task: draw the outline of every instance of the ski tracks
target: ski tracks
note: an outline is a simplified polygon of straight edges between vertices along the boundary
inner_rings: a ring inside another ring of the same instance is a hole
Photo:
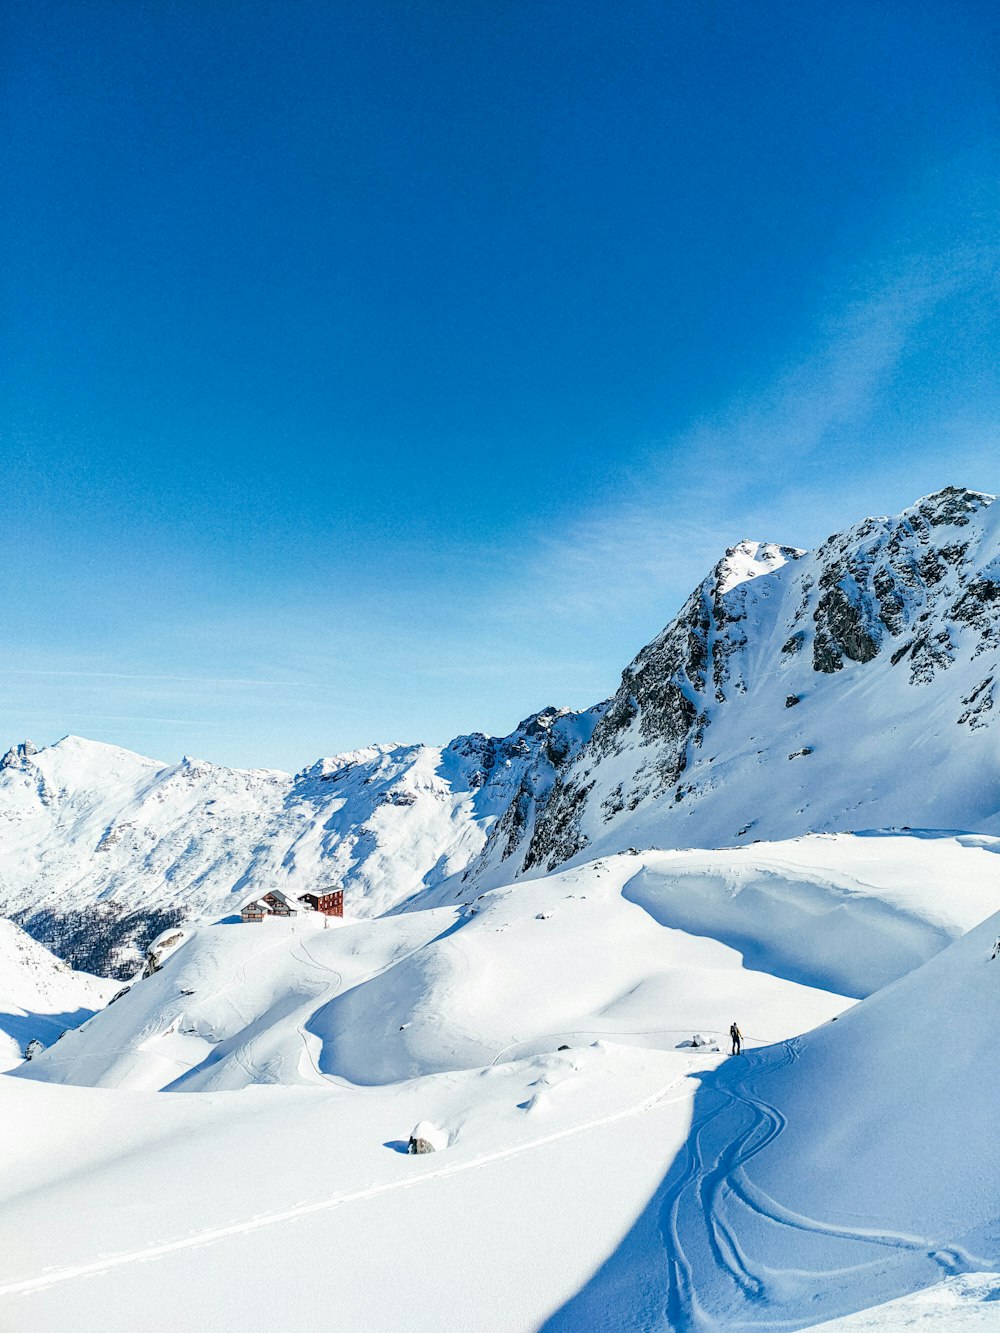
[[[232,1238],[245,1236],[256,1231],[336,1209],[354,1202],[371,1199],[396,1191],[415,1188],[430,1181],[446,1179],[527,1153],[562,1140],[631,1118],[688,1097],[668,1098],[667,1094],[688,1078],[686,1070],[637,1104],[590,1121],[433,1170],[424,1169],[413,1175],[335,1194],[313,1202],[296,1204],[281,1210],[265,1213],[134,1250],[101,1257],[92,1261],[71,1265],[0,1285],[0,1298],[30,1294],[66,1282],[99,1275],[124,1266],[156,1259],[187,1250],[199,1248]]]
[[[830,1223],[797,1212],[777,1202],[752,1182],[745,1169],[750,1161],[783,1134],[787,1121],[782,1112],[748,1087],[754,1077],[785,1067],[798,1059],[795,1039],[782,1042],[763,1070],[755,1060],[747,1074],[717,1083],[708,1094],[718,1098],[693,1127],[680,1173],[668,1190],[660,1220],[666,1253],[668,1279],[667,1309],[671,1328],[682,1330],[732,1328],[742,1324],[777,1327],[801,1327],[803,1311],[794,1294],[784,1300],[767,1286],[776,1273],[761,1264],[756,1270],[726,1213],[727,1200],[736,1199],[759,1224],[850,1243],[923,1255],[946,1275],[992,1268],[990,1263],[954,1245],[903,1232]],[[788,1269],[785,1276],[803,1280],[814,1293],[818,1285],[835,1276],[841,1281],[870,1264],[871,1259],[825,1270]],[[716,1274],[696,1269],[689,1252],[704,1244]],[[724,1320],[709,1313],[699,1295],[699,1286],[705,1296],[715,1286],[711,1303],[715,1309],[728,1308]],[[730,1300],[718,1300],[718,1275],[736,1299],[737,1318]],[[727,1129],[735,1115],[742,1127],[734,1134]]]

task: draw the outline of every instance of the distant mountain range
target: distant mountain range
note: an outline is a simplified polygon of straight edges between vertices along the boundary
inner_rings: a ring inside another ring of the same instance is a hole
[[[617,694],[583,713],[546,707],[501,739],[473,733],[442,747],[377,745],[320,761],[295,776],[269,770],[235,770],[187,758],[172,766],[111,746],[71,736],[39,752],[27,743],[11,748],[0,764],[0,908],[81,968],[127,974],[150,937],[185,916],[218,916],[269,886],[298,891],[335,882],[345,885],[348,914],[374,916],[415,901],[454,901],[521,876],[545,873],[572,860],[639,847],[724,847],[827,831],[910,825],[1000,834],[1000,751],[995,728],[1000,642],[1000,508],[989,495],[948,487],[892,518],[868,519],[809,552],[746,540],[729,550],[672,621],[626,668]]]

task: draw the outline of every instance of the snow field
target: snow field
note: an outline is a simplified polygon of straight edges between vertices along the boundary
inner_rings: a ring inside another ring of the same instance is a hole
[[[474,903],[323,926],[316,915],[250,924],[228,921],[198,931],[153,975],[21,1073],[28,1077],[95,1086],[192,1091],[235,1089],[252,1083],[319,1084],[331,1078],[367,1086],[485,1065],[603,1039],[672,1050],[698,1032],[721,1042],[735,1018],[752,1046],[781,1040],[840,1013],[850,1001],[924,960],[986,914],[1000,897],[991,886],[995,840],[837,835],[724,853],[628,853],[482,895]]]
[[[316,915],[196,928],[152,976],[0,1085],[0,1114],[14,1130],[0,1147],[3,1210],[11,1239],[0,1259],[0,1327],[19,1333],[66,1327],[143,1328],[270,1329],[293,1317],[302,1328],[344,1328],[428,1330],[727,1330],[740,1326],[806,1328],[955,1276],[1000,1268],[993,1108],[1000,1090],[985,1058],[993,1040],[1000,959],[991,958],[1000,916],[977,925],[1000,901],[993,879],[996,841],[985,836],[903,834],[806,838],[731,852],[655,852],[609,857],[455,904],[327,925]],[[695,1032],[722,1038],[734,1017],[750,1040],[739,1059],[683,1045]],[[425,1119],[448,1135],[446,1150],[420,1158],[405,1155],[408,1133]]]
[[[40,1085],[11,1079],[0,1085],[4,1119],[29,1120],[35,1128],[4,1205],[11,1238],[0,1279],[0,1327],[54,1329],[74,1311],[77,1322],[110,1330],[134,1327],[137,1308],[144,1311],[144,1327],[265,1328],[281,1324],[291,1306],[305,1327],[322,1327],[333,1306],[344,1327],[397,1328],[400,1310],[407,1310],[407,1328],[528,1327],[564,1301],[602,1258],[610,1238],[623,1234],[686,1134],[690,1099],[682,1085],[699,1063],[693,1056],[607,1046],[375,1089],[249,1089],[244,1093],[170,1097]],[[448,1152],[420,1158],[405,1156],[406,1134],[424,1116],[449,1130]],[[279,1281],[260,1257],[275,1246],[286,1254]],[[555,1094],[542,1105],[535,1096],[540,1083]],[[87,1229],[78,1225],[81,1205],[91,1220]],[[59,1256],[56,1263],[40,1264],[38,1255]]]
[[[990,1054],[996,1022],[1000,961],[992,955],[1000,928],[999,912],[921,967],[808,1034],[725,1064],[706,1077],[694,1103],[692,1133],[650,1208],[666,1244],[656,1260],[673,1326],[712,1333],[742,1325],[807,1328],[962,1275],[970,1275],[963,1307],[994,1299],[982,1292],[982,1274],[1000,1271],[1000,1211],[994,1187],[999,1163],[994,1114],[1000,1078]],[[632,1251],[628,1241],[552,1325],[555,1330],[593,1326],[608,1291],[617,1294]]]

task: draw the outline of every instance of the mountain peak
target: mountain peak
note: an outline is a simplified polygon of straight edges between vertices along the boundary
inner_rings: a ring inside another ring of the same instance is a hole
[[[529,735],[535,735],[541,732],[550,730],[554,722],[571,711],[567,708],[550,705],[530,715],[521,721],[515,729],[515,734],[522,733]]]
[[[790,561],[798,559],[805,553],[800,549],[788,546],[745,539],[729,549],[716,566],[711,577],[717,593],[723,594],[742,584],[762,575],[772,573]]]
[[[964,526],[969,520],[970,515],[992,504],[997,496],[961,487],[947,486],[918,500],[903,516],[909,519],[918,515],[933,526],[945,525]]]

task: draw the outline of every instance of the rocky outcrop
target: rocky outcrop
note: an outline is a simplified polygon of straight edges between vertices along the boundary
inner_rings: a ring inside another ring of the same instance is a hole
[[[545,804],[517,824],[525,839],[506,844],[512,872],[554,868],[606,837],[608,827],[626,827],[639,815],[671,845],[672,809],[689,804],[693,812],[725,803],[724,791],[738,757],[741,769],[765,766],[771,753],[798,760],[815,752],[808,720],[829,701],[836,716],[829,725],[878,726],[877,695],[884,694],[884,715],[901,716],[893,734],[923,736],[921,689],[936,683],[957,664],[1000,653],[1000,538],[989,512],[994,497],[949,486],[893,518],[870,519],[828,539],[814,552],[747,542],[731,549],[665,630],[627,666],[588,743],[560,770]],[[995,677],[979,671],[975,683],[966,686],[964,664],[950,696],[951,717],[975,732],[992,723]],[[853,673],[874,671],[871,700],[858,712]],[[759,811],[750,808],[750,817],[734,820],[727,837],[738,839],[759,826]],[[778,727],[794,743],[791,747],[769,746],[771,733]],[[851,808],[851,775],[845,772],[842,809]],[[798,796],[804,829],[810,798]]]
[[[447,1133],[428,1121],[421,1121],[412,1131],[408,1141],[407,1152],[412,1155],[422,1155],[444,1150],[448,1146],[449,1138]]]
[[[30,740],[27,739],[11,747],[0,760],[0,770],[13,769],[24,769],[31,758],[38,753],[37,749]]]
[[[184,932],[179,930],[168,930],[157,937],[146,949],[144,965],[141,974],[141,978],[148,978],[161,969],[164,963],[183,941],[186,937]]]
[[[703,746],[714,707],[747,693],[744,653],[751,636],[750,616],[769,579],[803,553],[794,548],[746,541],[730,549],[701,586],[690,596],[679,616],[626,667],[619,690],[609,702],[588,743],[554,785],[549,801],[538,817],[523,859],[523,870],[538,866],[552,868],[580,852],[589,842],[581,819],[595,785],[591,773],[631,749],[643,756],[629,775],[601,799],[605,822],[667,792],[676,800],[684,798],[679,785],[692,751]]]

